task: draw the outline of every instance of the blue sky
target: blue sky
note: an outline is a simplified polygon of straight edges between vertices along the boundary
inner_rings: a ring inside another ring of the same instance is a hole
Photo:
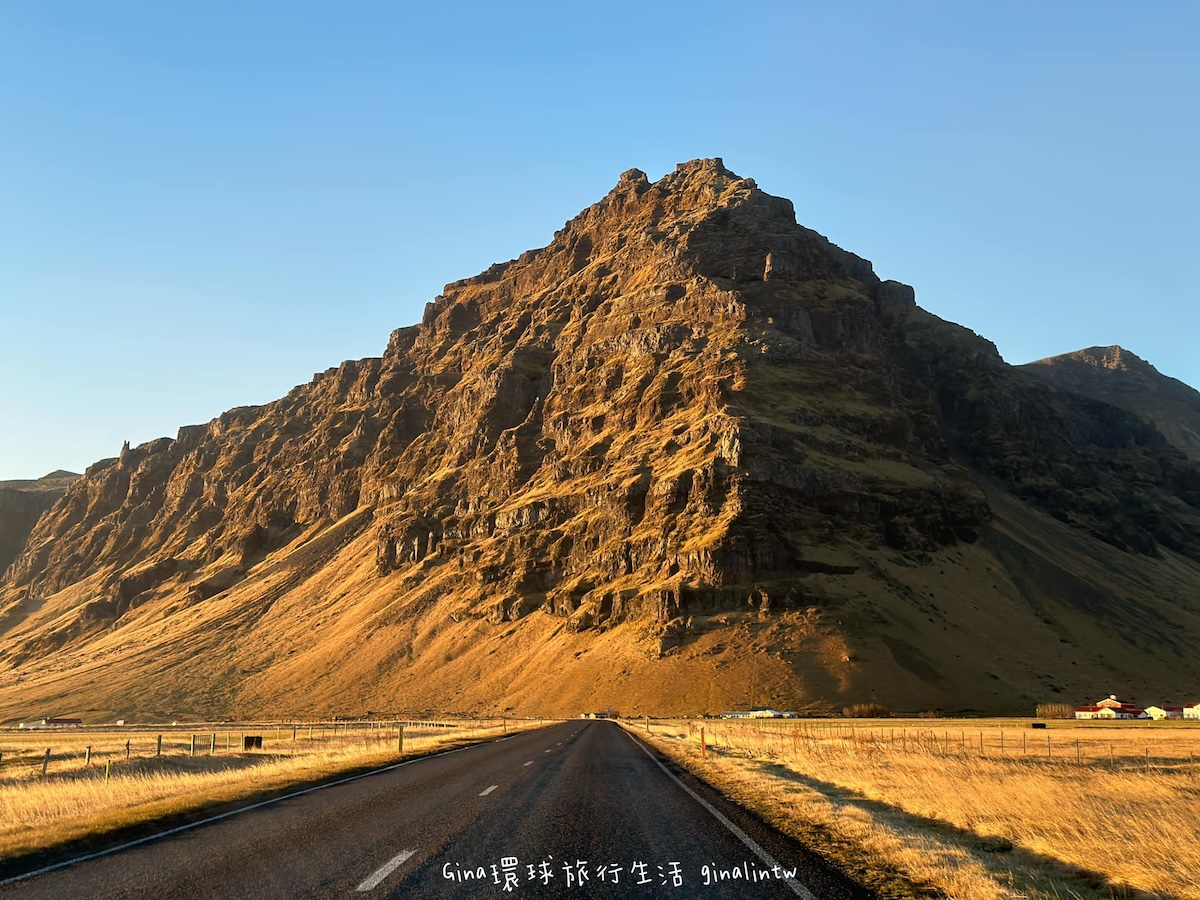
[[[343,359],[379,355],[392,328],[414,323],[443,285],[539,245],[635,165],[656,179],[687,158],[717,156],[768,191],[794,200],[799,221],[874,262],[879,275],[914,284],[920,305],[989,337],[1013,364],[1093,345],[1120,343],[1167,373],[1200,387],[1200,313],[1194,272],[1200,240],[1200,56],[1195,47],[1200,7],[1191,2],[921,3],[457,3],[157,3],[0,0],[0,479],[35,477],[58,467],[79,471],[96,460],[238,405],[267,402]]]

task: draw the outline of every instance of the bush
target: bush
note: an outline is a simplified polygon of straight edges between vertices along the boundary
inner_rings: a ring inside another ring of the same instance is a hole
[[[860,703],[853,704],[843,709],[843,716],[855,718],[882,718],[890,715],[890,711],[887,706],[879,703]]]

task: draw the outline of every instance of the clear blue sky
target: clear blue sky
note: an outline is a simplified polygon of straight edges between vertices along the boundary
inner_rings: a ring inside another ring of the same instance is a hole
[[[606,2],[407,4],[0,0],[0,479],[30,477],[115,455],[124,439],[139,443],[209,419],[232,406],[267,402],[333,364],[382,352],[390,329],[414,323],[443,285],[539,245],[635,165],[657,178],[685,159],[720,155],[731,169],[794,201],[800,222],[874,262],[878,274],[915,285],[919,304],[986,335],[1014,364],[1091,345],[1121,344],[1174,376],[1200,387],[1200,253],[1200,3],[1067,0],[1052,3]]]

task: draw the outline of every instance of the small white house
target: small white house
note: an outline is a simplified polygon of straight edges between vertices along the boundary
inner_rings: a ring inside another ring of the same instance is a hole
[[[1144,710],[1148,717],[1155,720],[1183,718],[1183,708],[1171,706],[1162,707],[1158,706],[1149,706]]]
[[[1182,717],[1186,719],[1200,719],[1200,701],[1190,706],[1186,706],[1183,708]]]

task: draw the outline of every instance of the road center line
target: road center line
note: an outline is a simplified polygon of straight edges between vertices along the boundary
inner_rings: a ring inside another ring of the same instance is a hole
[[[527,767],[533,764],[532,760],[529,761],[523,764],[523,767]]]
[[[547,753],[553,752],[552,751],[551,749],[547,749],[542,752]]]
[[[498,788],[498,785],[492,785],[481,792],[478,796],[482,797],[486,796]]]
[[[416,850],[404,850],[387,862],[368,878],[358,886],[357,891],[362,892],[371,891],[408,859],[415,854]]]
[[[748,835],[718,810],[687,786],[659,761],[644,744],[628,732],[624,733],[673,781],[719,821],[769,868],[782,867],[767,851],[760,846]],[[785,878],[781,880],[798,896],[806,900],[818,900],[803,884],[794,878]]]

